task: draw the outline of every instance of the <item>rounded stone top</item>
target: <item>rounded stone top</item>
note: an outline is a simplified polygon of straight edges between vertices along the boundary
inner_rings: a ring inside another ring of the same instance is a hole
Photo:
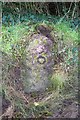
[[[41,52],[45,49],[44,46],[48,46],[48,48],[51,48],[53,43],[52,42],[50,39],[45,36],[41,34],[33,34],[30,39],[30,42],[28,48],[29,50],[33,50],[36,49],[38,51],[36,52]]]
[[[31,35],[30,42],[29,41],[29,46],[27,46],[26,50],[28,51],[27,54],[28,52],[28,57],[29,61],[26,62],[28,66],[32,67],[33,66],[31,65],[36,66],[36,68],[40,66],[40,68],[46,66],[47,63],[48,65],[50,61],[51,62],[52,53],[51,52],[53,44],[53,43],[50,39],[45,36],[41,34],[36,34],[38,33]]]

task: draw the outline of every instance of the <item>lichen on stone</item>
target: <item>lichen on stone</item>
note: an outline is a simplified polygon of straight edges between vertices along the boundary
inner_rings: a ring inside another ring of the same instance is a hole
[[[36,33],[36,34],[31,35],[30,39],[29,46],[26,47],[27,58],[26,61],[26,66],[30,68],[27,72],[28,74],[26,81],[28,81],[28,86],[29,87],[25,86],[25,91],[27,92],[38,91],[45,90],[49,83],[48,78],[49,73],[51,72],[53,63],[52,54],[52,50],[53,42],[47,37],[41,34]]]

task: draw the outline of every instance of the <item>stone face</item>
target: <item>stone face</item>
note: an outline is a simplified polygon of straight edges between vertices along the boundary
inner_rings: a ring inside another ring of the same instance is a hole
[[[46,37],[41,34],[35,34],[31,36],[29,46],[26,47],[27,58],[26,59],[26,65],[29,69],[27,70],[27,74],[25,87],[25,91],[28,92],[41,91],[45,90],[49,83],[48,79],[48,75],[51,73],[51,69],[53,64],[52,54],[51,52],[53,44],[51,40],[50,39]]]

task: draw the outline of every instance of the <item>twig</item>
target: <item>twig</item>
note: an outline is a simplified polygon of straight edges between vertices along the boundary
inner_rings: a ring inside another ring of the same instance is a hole
[[[57,24],[60,24],[68,13],[70,12],[72,4],[72,2],[71,2],[68,12],[63,16]]]
[[[28,103],[29,103],[29,102],[21,91],[20,90],[18,94],[18,92],[14,90],[14,88],[10,86],[9,88],[10,90],[9,91],[13,92],[17,97],[22,98]]]
[[[12,118],[14,110],[14,106],[12,105],[10,106],[9,106],[5,113],[0,116],[0,120],[4,117],[8,116],[8,118]]]
[[[74,7],[72,15],[72,19],[73,19],[75,12],[76,8],[76,4],[75,2],[75,7]]]
[[[45,103],[46,103],[46,102],[54,97],[54,99],[58,96],[59,92],[59,91],[55,92],[54,94],[54,92],[50,95],[48,97],[44,97],[39,103],[42,103],[40,104]]]

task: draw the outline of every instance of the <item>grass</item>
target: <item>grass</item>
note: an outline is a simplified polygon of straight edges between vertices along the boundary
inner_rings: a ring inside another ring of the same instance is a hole
[[[32,26],[33,25],[28,25],[29,23],[23,23],[13,26],[8,27],[2,26],[2,41],[0,38],[0,48],[1,48],[3,52],[8,53],[10,53],[11,50],[14,44],[15,44],[22,39],[25,39],[23,38],[27,36],[27,34],[29,34],[31,32],[35,31],[35,26],[38,24],[35,24]],[[53,28],[55,28],[55,30],[59,38],[65,40],[63,41],[68,43],[67,44],[75,42],[78,43],[78,32],[74,31],[72,31],[70,27],[66,24],[64,23],[60,23],[62,24],[52,24]],[[46,25],[46,22],[44,22],[45,23]],[[48,24],[49,26],[49,23],[47,23]],[[39,24],[41,23],[37,23]]]
[[[69,27],[68,23],[62,22],[64,23],[56,24],[55,27],[57,31],[58,32],[63,35],[63,39],[66,43],[67,39],[69,41],[75,42],[78,42],[78,31],[73,30]]]
[[[66,75],[65,73],[62,73],[62,71],[59,71],[55,73],[54,72],[50,80],[52,84],[53,88],[53,89],[58,90],[63,89],[66,78],[65,79]]]
[[[2,26],[2,39],[0,39],[0,47],[2,52],[7,53],[7,55],[11,54],[13,50],[13,46],[15,46],[17,52],[18,50],[20,54],[25,56],[26,55],[22,52],[25,52],[25,48],[24,46],[27,41],[27,37],[33,32],[37,33],[36,32],[36,29],[35,31],[36,26],[40,24],[44,24],[48,25],[54,30],[53,33],[55,32],[55,34],[59,40],[58,42],[62,40],[65,45],[63,46],[66,48],[65,52],[61,53],[62,54],[68,53],[66,54],[68,55],[64,55],[64,60],[62,63],[62,70],[57,68],[58,70],[53,71],[52,77],[51,75],[50,78],[49,77],[52,87],[43,94],[45,94],[44,97],[41,95],[38,96],[43,97],[42,99],[37,101],[34,96],[31,98],[29,99],[28,97],[29,102],[26,108],[26,101],[21,99],[21,97],[17,96],[15,89],[13,92],[15,94],[10,93],[13,91],[8,91],[8,88],[6,91],[6,95],[7,93],[7,90],[11,95],[10,97],[15,100],[15,106],[17,106],[19,110],[20,108],[19,115],[16,111],[15,116],[23,116],[28,117],[31,115],[32,117],[39,116],[52,116],[54,110],[52,109],[57,109],[59,105],[59,103],[63,103],[61,101],[65,99],[66,97],[69,98],[73,97],[74,94],[75,96],[75,91],[73,91],[73,88],[76,88],[77,84],[75,81],[75,78],[77,82],[77,79],[75,76],[73,79],[73,76],[75,72],[75,70],[73,72],[73,68],[76,69],[75,64],[77,62],[74,62],[74,65],[70,63],[73,59],[70,58],[74,56],[77,58],[78,56],[78,50],[74,50],[73,54],[72,52],[73,48],[77,49],[78,39],[78,32],[74,30],[72,30],[69,26],[67,21],[65,24],[65,21],[59,24],[52,22],[53,18],[51,19],[51,16],[50,17],[51,20],[49,22],[47,16],[46,19],[43,15],[43,21],[39,20],[41,18],[41,14],[38,19],[37,17],[38,21],[39,19],[38,23],[35,22],[36,19],[35,16],[31,16],[30,22],[28,19],[26,22],[25,22],[13,25],[14,26]],[[64,73],[64,71],[68,69],[66,68],[69,68],[69,71]],[[5,83],[3,88],[4,90],[5,88]],[[67,66],[69,66],[65,68],[65,65]],[[5,77],[6,81],[7,83],[7,79]],[[53,67],[56,69],[56,66]],[[24,96],[23,92],[22,95],[23,96]],[[53,106],[53,108],[51,107],[49,106]],[[75,87],[74,82],[76,85]],[[34,21],[31,20],[35,19],[34,20]],[[5,72],[5,70],[2,71]],[[69,62],[70,64],[67,63]],[[6,96],[9,96],[9,94],[8,95]],[[38,99],[37,96],[36,98]],[[56,49],[58,49],[57,47]],[[54,52],[53,50],[52,52]],[[76,74],[74,75],[76,76]],[[61,91],[62,89],[62,93]],[[57,45],[57,42],[56,43]],[[30,101],[31,100],[33,101]]]
[[[41,24],[50,26],[56,33],[55,36],[56,34],[61,41],[63,38],[63,41],[66,46],[69,45],[70,45],[68,49],[68,58],[65,57],[66,62],[68,65],[69,60],[71,57],[71,56],[73,57],[72,53],[70,49],[71,45],[73,48],[75,46],[72,46],[72,44],[77,43],[78,43],[78,32],[74,31],[72,31],[72,30],[69,26],[67,22],[65,24],[65,20],[63,23],[57,24],[57,22],[54,26],[54,23],[52,23],[46,20],[42,21],[44,22],[33,23],[29,22],[29,21],[25,23],[24,22],[20,24],[16,24],[15,26],[8,26],[10,27],[6,26],[6,28],[3,24],[2,29],[2,40],[0,39],[1,44],[0,45],[3,53],[4,52],[8,54],[10,54],[12,51],[13,46],[17,44],[16,49],[19,53],[19,55],[22,55],[24,51],[25,47],[23,46],[24,47],[20,47],[24,44],[21,42],[24,42],[25,38],[27,42],[27,36],[32,32],[36,32],[36,28],[35,30],[36,26],[37,26]],[[61,73],[60,75],[60,70],[59,73],[57,73],[51,77],[51,80],[56,88],[57,87],[63,86],[62,85],[64,82],[64,77]],[[17,53],[14,53],[14,56],[16,56],[15,54]],[[76,56],[75,56],[76,58],[78,57]]]
[[[11,48],[12,50],[13,45],[19,41],[20,41],[21,38],[22,40],[23,35],[24,37],[26,33],[27,35],[27,31],[28,31],[26,26],[25,28],[25,26],[20,24],[20,25],[13,26],[9,27],[4,27],[3,25],[2,30],[2,39],[1,44],[2,42],[1,47],[2,45],[2,51],[6,53],[10,52]]]

